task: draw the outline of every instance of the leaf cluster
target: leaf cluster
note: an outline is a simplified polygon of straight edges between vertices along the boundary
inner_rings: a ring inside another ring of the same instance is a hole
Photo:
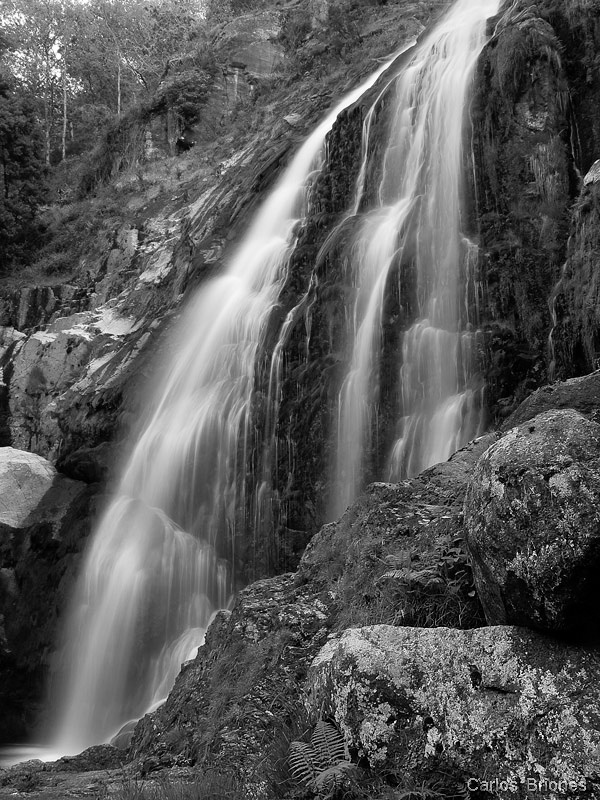
[[[331,723],[321,720],[316,723],[310,742],[293,741],[290,746],[289,757],[289,767],[294,778],[311,790],[318,797],[333,797],[336,789],[344,784],[345,778],[355,769],[355,765],[351,764],[348,752],[341,734]]]
[[[44,201],[47,193],[47,186],[42,155],[42,138],[34,107],[29,99],[20,92],[17,82],[0,73],[0,262],[4,271],[23,260],[39,238],[40,231],[36,224],[36,214],[39,207]]]

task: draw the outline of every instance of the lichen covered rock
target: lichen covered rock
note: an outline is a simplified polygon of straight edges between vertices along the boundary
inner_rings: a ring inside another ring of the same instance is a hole
[[[570,648],[523,629],[496,626],[472,630],[396,628],[388,625],[346,630],[340,638],[330,641],[314,659],[309,676],[312,708],[331,713],[351,750],[371,764],[393,766],[395,774],[427,775],[439,770],[462,775],[465,785],[474,790],[489,776],[497,776],[503,784],[495,787],[496,798],[556,797],[567,794],[580,798],[600,780],[600,721],[597,686],[600,678],[600,657],[597,652]],[[566,780],[569,792],[545,791],[544,786]]]
[[[600,584],[597,578],[600,561],[600,426],[572,410],[554,410],[539,415],[529,422],[512,430],[486,451],[479,461],[466,494],[464,509],[468,548],[472,556],[474,578],[488,623],[523,625],[555,634],[580,635],[597,638],[600,631]]]

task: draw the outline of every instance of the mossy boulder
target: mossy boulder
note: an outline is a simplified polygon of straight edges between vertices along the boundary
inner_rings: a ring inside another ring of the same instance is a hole
[[[330,713],[354,755],[398,775],[426,778],[434,773],[461,776],[463,795],[501,798],[570,797],[592,796],[600,778],[600,716],[598,710],[598,681],[600,677],[600,655],[595,651],[568,647],[521,628],[493,627],[461,631],[447,628],[421,629],[380,625],[348,630],[324,646],[313,662],[309,676],[311,707]],[[493,775],[499,779],[496,786],[487,785]],[[566,790],[552,791],[561,780]]]
[[[580,636],[597,639],[600,633],[600,583],[597,578],[600,562],[600,425],[569,409],[547,411],[510,431],[483,454],[476,467],[465,497],[464,512],[468,548],[472,558],[474,579],[489,624],[517,624],[559,635]]]

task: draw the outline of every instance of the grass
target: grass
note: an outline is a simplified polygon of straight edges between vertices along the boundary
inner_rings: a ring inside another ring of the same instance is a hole
[[[117,800],[238,800],[244,796],[241,784],[238,778],[226,772],[209,771],[192,780],[178,780],[163,776],[153,780],[143,780],[132,777],[124,778],[121,783],[116,785],[116,791],[108,790],[105,797]]]

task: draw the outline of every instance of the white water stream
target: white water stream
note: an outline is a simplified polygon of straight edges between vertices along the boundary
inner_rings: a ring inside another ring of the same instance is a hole
[[[127,721],[138,718],[168,694],[182,663],[200,645],[212,614],[228,604],[232,582],[226,550],[235,539],[240,509],[244,507],[244,488],[250,404],[253,390],[256,361],[286,277],[286,268],[315,178],[323,164],[325,137],[341,110],[355,102],[389,66],[397,54],[339,103],[306,141],[265,202],[226,272],[200,289],[188,309],[178,331],[179,346],[161,382],[162,392],[155,411],[131,454],[118,493],[93,536],[77,585],[66,634],[52,750],[69,755],[95,743],[109,741]]]
[[[379,398],[379,361],[382,348],[383,308],[391,270],[410,262],[415,284],[416,311],[414,321],[403,336],[399,386],[401,412],[396,439],[390,451],[387,478],[393,480],[412,475],[437,462],[442,461],[476,434],[483,422],[482,384],[477,375],[477,321],[471,317],[473,283],[474,247],[461,232],[461,203],[464,125],[467,99],[475,64],[486,40],[486,19],[498,12],[500,0],[459,0],[416,49],[414,55],[395,82],[394,106],[375,205],[364,217],[351,247],[350,268],[356,296],[349,334],[351,345],[350,365],[339,396],[337,456],[333,516],[339,516],[362,488]],[[365,190],[364,179],[369,152],[368,141],[363,143],[363,159],[351,214],[358,214]],[[373,108],[366,119],[365,136],[369,135]]]

